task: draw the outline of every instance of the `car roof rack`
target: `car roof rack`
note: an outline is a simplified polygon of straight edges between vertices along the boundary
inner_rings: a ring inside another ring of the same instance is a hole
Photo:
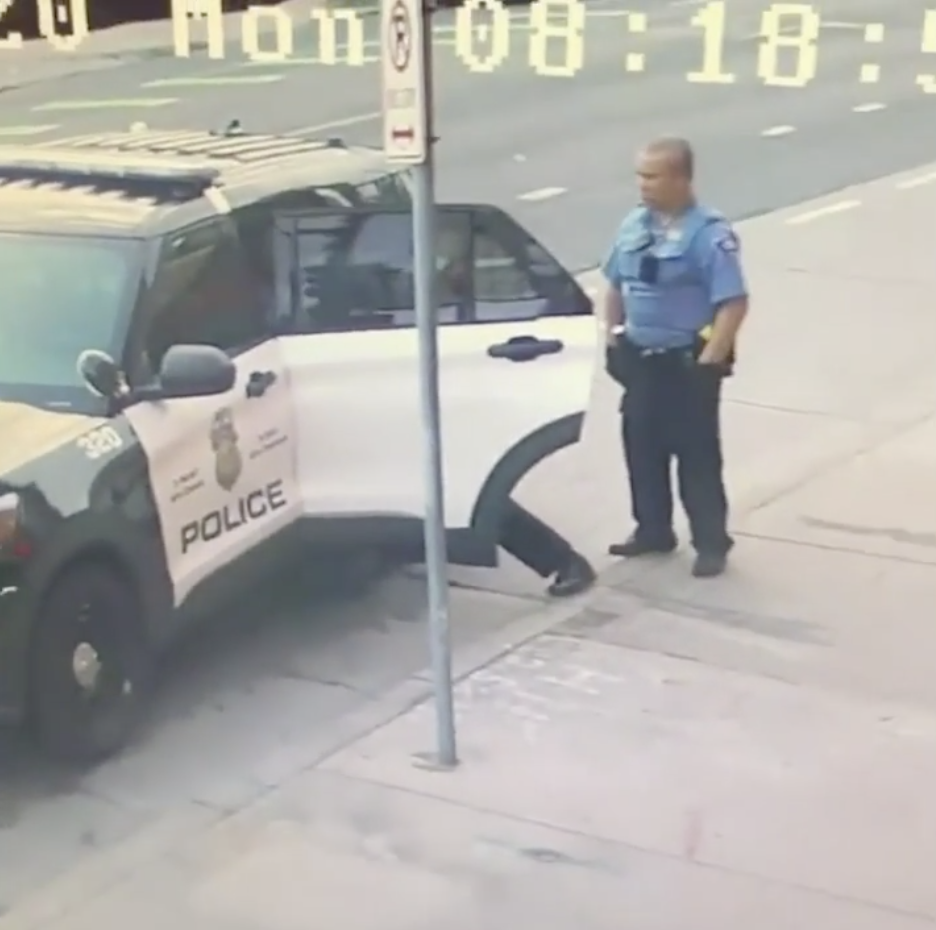
[[[112,156],[108,153],[71,152],[50,148],[0,145],[0,181],[41,181],[78,184],[111,184],[144,185],[156,188],[163,186],[175,190],[183,186],[190,195],[196,196],[216,184],[221,173],[217,168],[202,164],[147,157]]]

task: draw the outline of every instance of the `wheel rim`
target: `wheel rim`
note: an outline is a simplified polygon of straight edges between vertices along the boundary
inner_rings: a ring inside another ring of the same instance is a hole
[[[95,691],[99,682],[102,664],[99,654],[92,644],[84,641],[78,643],[73,653],[72,660],[72,671],[76,682],[81,690],[86,693]]]
[[[105,618],[107,606],[90,601],[80,606],[76,620],[76,636],[71,655],[71,682],[81,703],[91,712],[104,713],[116,703],[131,695],[133,690],[123,659],[120,638]]]

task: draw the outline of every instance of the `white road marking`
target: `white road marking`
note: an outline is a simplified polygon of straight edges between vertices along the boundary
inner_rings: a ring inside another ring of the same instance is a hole
[[[279,61],[248,60],[241,63],[240,67],[249,68],[270,68],[304,66],[322,64],[330,67],[338,65],[343,66],[355,67],[359,65],[350,65],[347,59],[351,56],[347,45],[337,46],[335,52],[335,62],[326,61],[319,55],[291,55],[287,58]],[[363,60],[365,64],[380,61],[380,45],[379,41],[366,40],[363,44]]]
[[[789,225],[800,225],[808,223],[827,216],[845,212],[860,206],[861,202],[858,200],[843,200],[824,207],[793,216],[785,222]]]
[[[334,120],[319,124],[301,127],[290,130],[284,134],[290,136],[301,135],[363,123],[383,118],[382,110],[371,112]]]
[[[216,86],[266,84],[281,81],[285,76],[281,74],[255,74],[251,75],[235,75],[219,76],[162,78],[153,80],[142,85],[144,87],[173,87],[196,86]]]
[[[0,126],[0,137],[22,137],[38,135],[59,128],[59,124],[52,124],[38,125],[34,124],[32,125],[10,126]]]
[[[529,202],[536,202],[550,199],[565,193],[568,189],[561,187],[546,187],[527,192],[518,196],[518,199]]]
[[[153,108],[171,105],[178,102],[178,98],[160,98],[144,97],[142,98],[128,98],[124,99],[114,98],[75,100],[51,101],[31,108],[35,112],[62,111],[77,111],[98,109],[141,108]]]
[[[912,189],[918,187],[931,183],[936,182],[936,171],[928,173],[896,183],[896,188],[902,190]]]
[[[775,137],[787,135],[796,131],[795,127],[790,125],[777,125],[764,130],[760,133],[764,137]]]
[[[822,21],[821,30],[862,30],[866,28],[866,24],[835,21],[828,22]],[[782,22],[774,34],[791,38],[799,36],[801,27],[796,20],[791,19],[787,22]],[[764,38],[762,27],[756,31],[743,36],[744,41],[754,41]]]
[[[877,102],[872,103],[868,103],[857,105],[852,108],[854,113],[863,113],[880,111],[886,108],[886,104]]]

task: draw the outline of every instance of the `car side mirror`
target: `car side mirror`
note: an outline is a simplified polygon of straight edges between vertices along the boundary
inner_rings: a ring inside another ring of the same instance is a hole
[[[124,387],[123,377],[119,367],[113,359],[105,352],[89,349],[82,352],[79,356],[77,362],[77,371],[90,391],[99,397],[112,398],[120,395]]]
[[[98,350],[86,350],[80,354],[77,363],[78,371],[89,390],[96,395],[108,399],[118,411],[138,402],[209,396],[225,393],[233,388],[236,381],[236,366],[226,353],[214,346],[182,344],[170,347],[164,354],[158,376],[151,384],[130,388],[122,370],[110,356]]]
[[[208,345],[177,345],[169,348],[163,357],[156,386],[160,399],[169,399],[210,396],[225,393],[233,388],[236,380],[236,366],[226,353],[216,347]]]

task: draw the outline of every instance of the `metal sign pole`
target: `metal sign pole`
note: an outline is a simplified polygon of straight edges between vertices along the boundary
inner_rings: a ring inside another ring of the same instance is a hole
[[[424,471],[425,493],[424,537],[428,596],[428,631],[436,717],[436,766],[453,767],[458,764],[454,714],[445,525],[437,328],[434,167],[433,163],[431,7],[423,8],[423,0],[382,0],[384,147],[388,160],[411,165],[413,193],[414,294],[419,351],[419,379],[424,441]]]
[[[420,388],[424,433],[424,473],[426,500],[424,531],[428,600],[428,624],[431,664],[436,710],[437,746],[437,763],[442,766],[455,766],[458,762],[454,715],[444,502],[444,489],[439,384],[435,235],[435,208],[431,80],[431,24],[424,21],[423,38],[425,48],[424,75],[427,133],[426,159],[413,167],[413,211],[415,307],[419,346]]]

